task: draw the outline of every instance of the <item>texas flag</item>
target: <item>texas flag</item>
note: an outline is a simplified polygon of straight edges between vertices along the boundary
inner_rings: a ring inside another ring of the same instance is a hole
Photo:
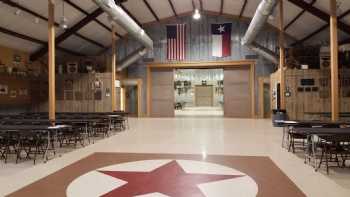
[[[231,54],[231,32],[232,24],[230,23],[226,23],[222,24],[213,24],[211,25],[212,35],[212,56],[219,57],[223,57],[230,56]]]

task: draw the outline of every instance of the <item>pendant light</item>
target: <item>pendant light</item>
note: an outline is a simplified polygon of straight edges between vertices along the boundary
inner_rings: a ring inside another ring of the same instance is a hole
[[[68,23],[67,23],[68,21],[66,17],[65,16],[65,4],[63,0],[62,1],[62,15],[60,20],[60,24],[59,22],[61,28],[65,30],[68,29]]]

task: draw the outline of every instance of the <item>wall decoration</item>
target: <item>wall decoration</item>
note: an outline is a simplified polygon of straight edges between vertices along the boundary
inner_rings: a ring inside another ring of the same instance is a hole
[[[78,73],[78,63],[76,62],[69,62],[71,63],[67,63],[67,73],[70,74],[74,74]]]
[[[100,90],[96,90],[94,94],[94,99],[97,100],[102,100],[102,91]]]
[[[69,79],[68,79],[66,81],[65,79],[64,88],[66,90],[73,90],[73,80]]]
[[[96,78],[93,83],[93,89],[98,89],[102,88],[102,81],[100,79]]]
[[[0,84],[0,95],[7,95],[8,93],[8,86],[6,85]]]
[[[20,96],[27,96],[28,94],[28,89],[24,88],[20,88],[22,89],[19,89],[18,94]]]
[[[17,91],[15,90],[11,90],[10,93],[10,97],[12,98],[16,98],[17,96]]]
[[[110,97],[110,89],[108,88],[106,88],[106,95],[105,93],[106,97]]]

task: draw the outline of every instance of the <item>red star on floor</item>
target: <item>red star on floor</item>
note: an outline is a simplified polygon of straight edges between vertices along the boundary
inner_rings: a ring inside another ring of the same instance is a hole
[[[224,175],[202,174],[196,174],[186,173],[182,168],[176,161],[172,161],[150,172],[132,172],[110,171],[100,171],[100,172],[113,177],[123,180],[128,183],[102,196],[104,197],[130,197],[139,195],[143,195],[153,193],[159,193],[173,197],[204,197],[204,195],[198,187],[198,184],[206,183],[224,180],[235,178],[242,177],[242,175]]]

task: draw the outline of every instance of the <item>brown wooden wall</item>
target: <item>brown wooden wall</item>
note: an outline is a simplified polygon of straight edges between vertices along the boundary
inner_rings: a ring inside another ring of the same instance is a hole
[[[111,111],[111,73],[97,73],[95,74],[85,74],[63,75],[56,75],[56,106],[57,112],[104,112]],[[47,101],[43,102],[33,104],[33,111],[47,111]],[[96,87],[94,84],[97,79],[100,83],[100,88]],[[120,109],[120,101],[121,100],[117,99],[117,108]],[[117,92],[117,97],[120,98],[119,88]]]
[[[245,68],[225,68],[224,71],[224,117],[247,118],[251,118],[251,101],[252,97],[250,87],[250,70]]]
[[[151,116],[154,117],[174,117],[174,70],[171,68],[158,68],[156,69],[151,69]]]

